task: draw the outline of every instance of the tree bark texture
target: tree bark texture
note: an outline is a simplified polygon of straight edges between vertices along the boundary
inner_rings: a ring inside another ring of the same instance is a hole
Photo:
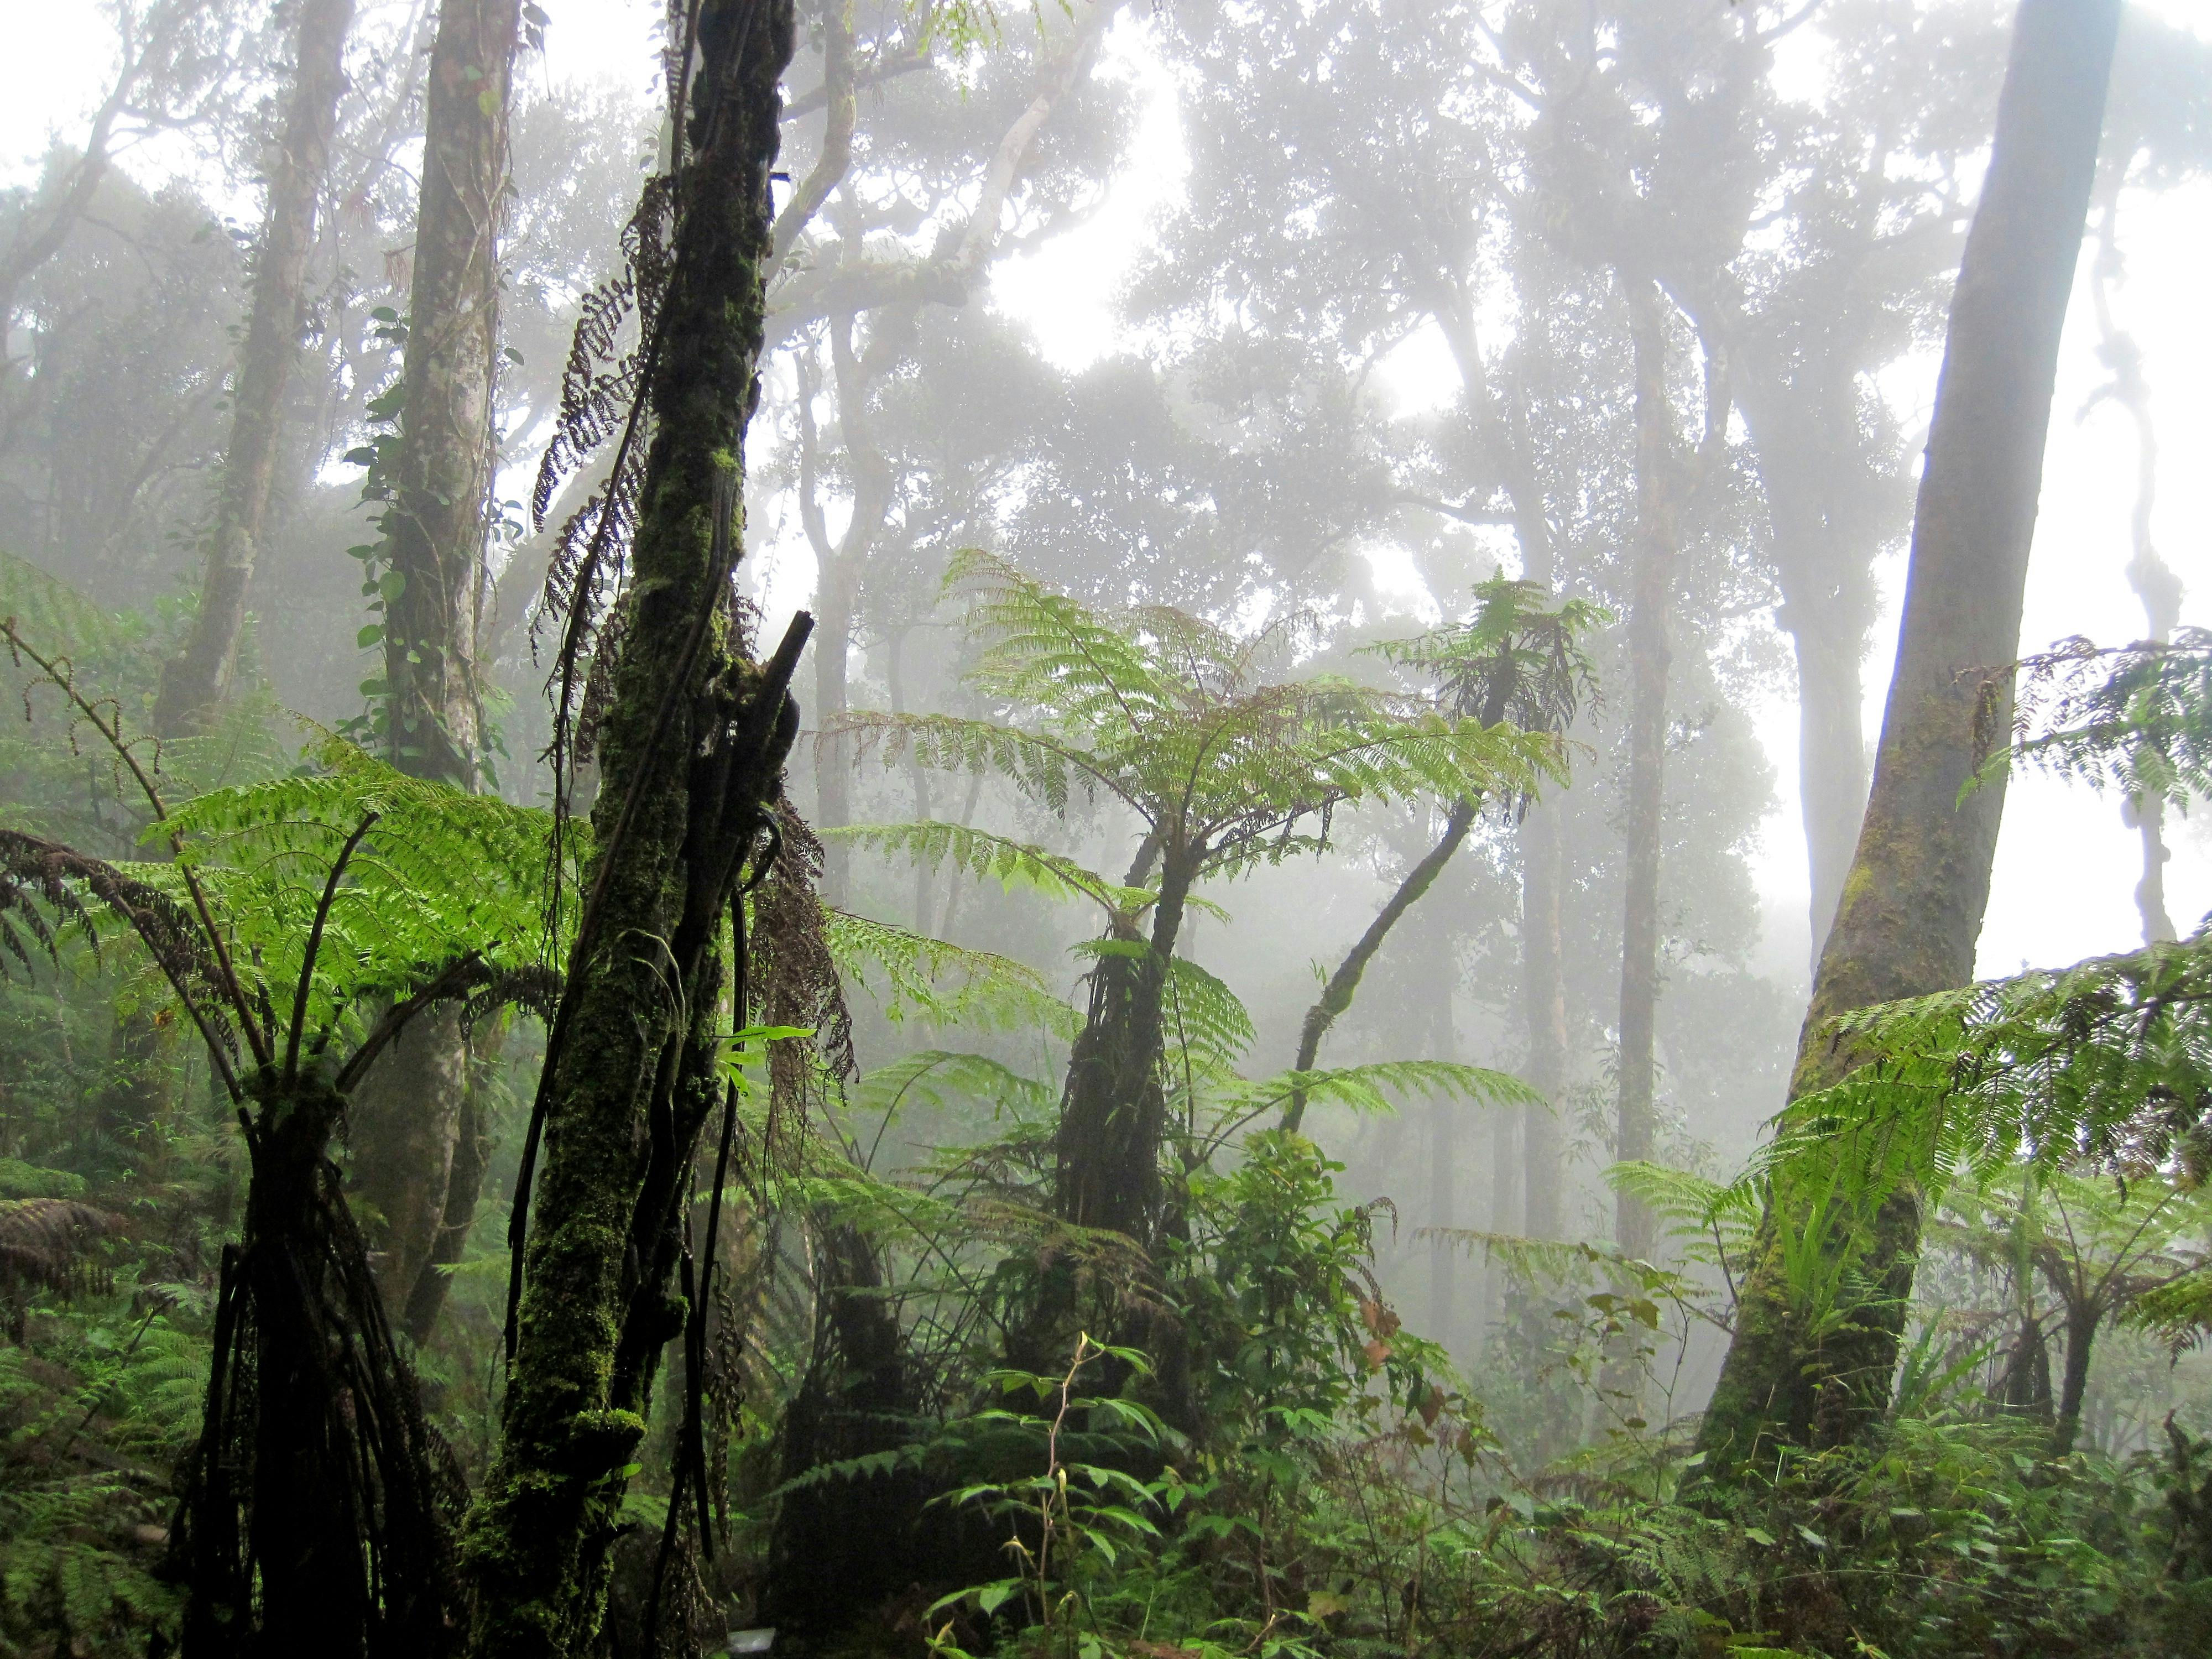
[[[702,1126],[723,1094],[713,1065],[726,983],[717,936],[743,913],[734,885],[795,728],[796,711],[782,691],[805,629],[796,625],[766,672],[743,661],[731,608],[745,430],[758,396],[763,265],[770,252],[768,176],[778,148],[779,82],[795,45],[791,0],[707,0],[700,13],[685,158],[678,174],[672,270],[647,385],[653,431],[631,561],[631,604],[600,741],[604,780],[594,816],[598,850],[541,1092],[544,1164],[535,1184],[500,1447],[464,1538],[464,1571],[473,1595],[468,1651],[477,1659],[550,1659],[589,1650],[602,1616],[606,1549],[618,1526],[626,1466],[642,1438],[658,1357],[686,1315],[669,1287],[682,1252],[686,1175]]]
[[[513,64],[519,37],[520,0],[442,0],[429,63],[422,185],[416,222],[397,466],[385,520],[389,568],[402,585],[387,600],[384,626],[388,741],[393,763],[411,775],[473,787],[478,776],[480,705],[476,657],[485,594],[484,556],[495,443],[493,403],[497,346],[498,233],[507,187],[507,129]]]
[[[305,283],[340,101],[347,85],[342,59],[355,9],[354,0],[300,0],[296,67],[280,136],[269,159],[265,219],[253,269],[251,306],[231,394],[231,431],[209,545],[200,602],[183,648],[165,669],[154,719],[156,734],[173,738],[200,729],[230,688],[258,547],[264,533],[277,461],[284,400],[306,323]]]
[[[1825,1032],[1832,1016],[1875,1004],[1960,987],[1972,979],[2004,799],[2002,780],[1960,798],[1989,746],[2008,731],[2021,615],[2063,325],[2078,261],[2121,7],[2118,0],[2021,0],[1986,180],[1962,260],[1917,503],[1898,654],[1865,822],[1815,981],[1791,1084],[1792,1099],[1832,1084],[1853,1061]],[[1770,1212],[1740,1296],[1737,1330],[1700,1434],[1716,1462],[1747,1459],[1765,1438],[1805,1443],[1850,1432],[1887,1406],[1921,1231],[1917,1195],[1904,1191],[1888,1198],[1872,1223],[1864,1268],[1880,1291],[1841,1334],[1813,1346],[1784,1285],[1779,1230],[1802,1225],[1802,1216]]]

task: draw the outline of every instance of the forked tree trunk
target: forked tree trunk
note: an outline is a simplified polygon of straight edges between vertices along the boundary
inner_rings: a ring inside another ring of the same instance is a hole
[[[200,601],[182,652],[166,666],[154,720],[157,735],[174,738],[200,729],[230,688],[257,553],[264,532],[279,451],[283,404],[306,320],[305,283],[338,107],[346,86],[342,58],[355,8],[354,0],[301,0],[296,67],[281,135],[269,159],[266,216],[254,263],[251,306],[231,395],[231,428]]]
[[[1985,184],[1962,259],[1916,514],[1899,644],[1867,814],[1836,922],[1823,951],[1790,1086],[1793,1099],[1832,1084],[1854,1058],[1832,1048],[1824,1028],[1835,1014],[1968,983],[1989,890],[2003,796],[2002,780],[1960,799],[1990,744],[2008,732],[2018,633],[2062,329],[2081,247],[2121,7],[2119,0],[2021,0]],[[1804,1218],[1770,1212],[1741,1288],[1735,1335],[1701,1430],[1700,1444],[1717,1465],[1749,1458],[1767,1438],[1804,1444],[1851,1433],[1887,1406],[1922,1222],[1917,1193],[1899,1191],[1872,1218],[1864,1271],[1878,1291],[1843,1330],[1815,1342],[1788,1294],[1779,1234]]]
[[[669,1295],[698,1130],[722,1097],[714,1067],[726,966],[717,940],[732,914],[740,857],[755,837],[797,719],[783,690],[805,629],[796,625],[767,673],[743,661],[730,611],[746,428],[757,398],[764,264],[769,255],[769,173],[779,144],[780,80],[795,45],[791,0],[703,0],[669,279],[647,385],[653,430],[630,565],[634,609],[613,670],[590,885],[541,1086],[544,1166],[528,1198],[538,1221],[529,1233],[499,1449],[463,1539],[472,1659],[557,1659],[591,1650],[604,1607],[605,1548],[619,1523],[627,1467],[643,1435],[659,1353],[684,1317]]]

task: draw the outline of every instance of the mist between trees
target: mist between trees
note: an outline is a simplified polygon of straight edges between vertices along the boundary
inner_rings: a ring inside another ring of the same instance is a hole
[[[2118,0],[1312,0],[1291,6],[672,0],[596,82],[550,72],[563,27],[618,39],[617,9],[576,0],[103,0],[106,77],[0,198],[0,1654],[1238,1656],[2199,1655],[2212,1640],[2212,939],[2187,911],[2212,765],[2212,661],[2158,497],[2203,397],[2131,331],[2130,225],[2205,198],[2212,42]],[[2139,950],[1976,981],[2010,779],[2074,791],[2123,830]],[[2078,416],[2124,434],[2124,533],[2092,548],[2036,538],[2051,430]],[[1072,365],[1077,301],[1033,280],[1124,211],[1171,118],[1176,155]],[[2030,573],[2061,558],[2129,605],[2110,638],[2022,637]],[[1778,915],[1758,872],[1777,833],[1810,872],[1804,913]],[[1764,741],[1786,706],[1798,726],[1790,817]],[[1895,388],[1940,364],[1923,425]]]

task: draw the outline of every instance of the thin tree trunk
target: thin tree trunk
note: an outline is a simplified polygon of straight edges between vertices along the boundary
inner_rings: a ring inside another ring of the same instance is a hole
[[[2157,550],[2151,532],[2158,483],[2159,451],[2141,347],[2114,322],[2109,291],[2118,274],[2120,262],[2116,237],[2117,200],[2124,169],[2119,169],[2104,208],[2099,255],[2094,268],[2092,290],[2100,333],[2100,351],[2113,379],[2100,393],[2120,405],[2135,426],[2137,443],[2136,492],[2130,516],[2131,556],[2125,572],[2145,614],[2148,637],[2164,643],[2179,624],[2183,584]],[[2129,799],[2123,805],[2124,819],[2140,837],[2142,872],[2135,892],[2146,944],[2172,941],[2179,936],[2165,897],[2165,866],[2172,857],[2164,838],[2165,803],[2155,795]]]
[[[1638,514],[1626,632],[1630,684],[1622,960],[1620,997],[1615,1159],[1648,1162],[1655,1149],[1655,1024],[1659,991],[1659,892],[1669,653],[1668,641],[1677,554],[1671,412],[1665,379],[1664,323],[1656,292],[1648,282],[1628,284],[1633,356]],[[1626,1256],[1649,1258],[1656,1235],[1647,1207],[1622,1193],[1616,1200],[1615,1242]]]
[[[464,1569],[473,1593],[468,1650],[474,1659],[560,1659],[591,1650],[604,1606],[605,1547],[618,1527],[627,1468],[643,1436],[659,1351],[684,1322],[670,1297],[692,1153],[702,1126],[722,1097],[714,1068],[726,986],[718,936],[728,926],[743,975],[742,906],[734,903],[740,859],[757,836],[797,720],[783,687],[805,626],[797,624],[766,672],[743,661],[729,613],[746,428],[757,399],[764,265],[769,255],[769,174],[778,145],[779,82],[795,45],[791,0],[703,0],[669,283],[647,387],[653,432],[630,563],[635,609],[613,671],[591,887],[541,1083],[544,1162],[534,1188],[517,1182],[538,1218],[528,1232],[499,1449],[464,1536]]]
[[[2021,0],[1984,191],[1962,260],[1918,500],[1899,645],[1865,823],[1836,921],[1823,952],[1791,1084],[1793,1099],[1832,1082],[1852,1061],[1827,1041],[1826,1022],[1844,1012],[1967,984],[1985,908],[2003,798],[2001,779],[1960,799],[1990,743],[2008,732],[2013,682],[2002,665],[2014,659],[2062,329],[2081,246],[2121,7],[2118,0]],[[1875,1217],[1863,1270],[1880,1290],[1843,1333],[1816,1342],[1804,1333],[1786,1289],[1778,1234],[1801,1218],[1770,1214],[1740,1296],[1737,1331],[1699,1437],[1715,1462],[1749,1458],[1766,1437],[1801,1443],[1850,1434],[1887,1406],[1920,1237],[1918,1195],[1896,1193]]]
[[[1458,1166],[1461,1155],[1461,1112],[1451,1101],[1434,1100],[1430,1103],[1430,1160],[1429,1226],[1449,1231],[1459,1228]],[[1438,1237],[1431,1245],[1429,1334],[1451,1352],[1463,1323],[1459,1253],[1449,1240]],[[1453,1007],[1454,975],[1433,971],[1424,981],[1431,998],[1432,1053],[1440,1059],[1456,1060],[1457,1049]]]
[[[181,653],[167,665],[154,715],[156,734],[173,738],[201,729],[230,688],[253,568],[264,532],[279,450],[283,404],[306,322],[305,280],[340,101],[346,87],[342,58],[355,8],[353,0],[303,0],[299,10],[297,63],[281,135],[269,160],[266,216],[254,264],[251,306],[231,395],[231,428],[199,605]]]
[[[1424,896],[1464,842],[1476,817],[1477,803],[1468,800],[1453,804],[1439,841],[1409,871],[1328,981],[1320,999],[1309,1008],[1303,1022],[1294,1070],[1303,1073],[1315,1069],[1322,1042],[1336,1018],[1349,1008],[1364,972],[1398,921]],[[1306,1092],[1301,1088],[1292,1093],[1284,1112],[1282,1127],[1294,1133],[1300,1129],[1307,1102]]]
[[[1526,1188],[1520,1229],[1533,1239],[1559,1239],[1565,1234],[1561,1112],[1567,1083],[1568,1026],[1564,969],[1563,900],[1565,873],[1558,807],[1533,805],[1520,828],[1522,861],[1522,989],[1529,1041],[1528,1081],[1543,1102],[1523,1110],[1519,1164]],[[1510,1182],[1511,1172],[1501,1168],[1495,1179]]]
[[[1528,1080],[1546,1103],[1523,1109],[1516,1163],[1507,1164],[1505,1142],[1516,1139],[1502,1120],[1493,1133],[1492,1231],[1509,1231],[1498,1218],[1515,1210],[1509,1186],[1525,1180],[1526,1197],[1521,1226],[1530,1237],[1556,1238],[1562,1233],[1564,1168],[1558,1108],[1565,1084],[1568,1044],[1561,908],[1565,877],[1557,809],[1532,802],[1520,825],[1522,860],[1522,986],[1529,1043]],[[1433,311],[1452,352],[1476,434],[1504,484],[1512,511],[1524,579],[1550,592],[1558,580],[1555,546],[1516,404],[1492,385],[1480,351],[1471,297],[1448,278]]]

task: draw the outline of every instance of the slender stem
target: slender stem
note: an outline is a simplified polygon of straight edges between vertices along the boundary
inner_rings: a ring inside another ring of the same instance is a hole
[[[361,842],[380,816],[371,811],[343,844],[334,861],[316,909],[303,956],[287,1041],[283,1074],[287,1085],[296,1079],[298,1057],[312,985],[313,975],[325,928],[344,869]]]

